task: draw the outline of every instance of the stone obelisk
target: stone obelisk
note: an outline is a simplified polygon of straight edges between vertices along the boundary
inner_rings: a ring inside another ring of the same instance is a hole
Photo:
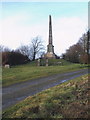
[[[49,15],[49,38],[48,42],[47,49],[46,57],[49,58],[55,58],[54,49],[53,43],[52,32],[52,24],[51,15]]]

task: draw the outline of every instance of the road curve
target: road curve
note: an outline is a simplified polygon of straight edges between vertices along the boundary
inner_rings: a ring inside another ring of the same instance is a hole
[[[61,73],[59,74],[46,77],[35,79],[28,81],[12,85],[7,87],[3,87],[2,90],[2,108],[3,110],[15,104],[19,101],[24,99],[29,96],[31,96],[44,90],[59,84],[64,82],[68,80],[70,80],[76,78],[80,76],[88,73],[88,69],[81,69],[83,70],[72,71],[74,72]]]

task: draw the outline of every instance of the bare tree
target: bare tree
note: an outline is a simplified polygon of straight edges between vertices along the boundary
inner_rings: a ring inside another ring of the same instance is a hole
[[[33,38],[31,42],[31,44],[27,45],[23,45],[19,47],[16,51],[20,52],[21,54],[26,55],[29,59],[34,61],[36,57],[36,56],[40,56],[44,51],[44,46],[42,41],[40,37],[36,36],[38,37]]]
[[[76,63],[79,63],[80,61],[80,57],[83,53],[83,49],[77,42],[77,44],[70,46],[70,47],[66,52],[65,56],[64,56],[66,60]]]
[[[90,30],[89,30],[85,33],[84,33],[78,42],[83,48],[84,52],[84,53],[89,55],[90,47]]]
[[[82,35],[82,36],[76,44],[71,46],[66,52],[66,54],[64,54],[64,59],[68,60],[72,62],[88,63],[89,63],[90,53],[90,30],[87,31],[87,32]]]
[[[32,39],[31,47],[32,57],[33,62],[34,61],[36,57],[36,55],[42,54],[44,51],[44,46],[42,41],[40,37],[36,36],[38,37],[36,37]]]
[[[1,44],[0,46],[0,52],[4,51],[3,50],[3,46]]]
[[[29,59],[30,55],[30,46],[26,45],[21,45],[16,51],[28,57]]]
[[[90,29],[85,33],[83,34],[78,43],[82,46],[84,52],[82,56],[81,57],[81,61],[84,63],[89,63],[90,55]]]
[[[11,51],[10,48],[6,47],[7,46],[0,45],[0,52],[7,52]]]
[[[87,33],[87,54],[90,55],[90,28]]]

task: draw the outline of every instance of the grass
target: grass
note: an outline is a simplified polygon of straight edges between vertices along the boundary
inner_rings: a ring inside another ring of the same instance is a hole
[[[68,65],[73,63],[70,63],[70,62],[63,59],[48,59],[48,65],[50,66],[54,65],[52,66],[56,66],[59,65],[57,66],[64,65]],[[46,60],[44,59],[41,60],[41,65],[45,66],[46,64]]]
[[[13,84],[22,82],[27,81],[29,80],[38,78],[48,76],[54,74],[62,73],[76,70],[80,69],[85,68],[86,65],[75,64],[71,64],[63,60],[62,61],[62,65],[48,66],[49,67],[43,66],[35,66],[36,63],[34,62],[28,64],[16,66],[9,68],[11,69],[5,68],[3,68],[2,71],[2,77],[3,75],[2,80],[3,78],[2,82],[3,87],[4,86],[8,86]],[[55,60],[52,62],[55,63]]]
[[[86,75],[80,77],[69,81],[61,84],[57,86],[53,87],[33,96],[27,98],[23,101],[19,102],[19,103],[3,112],[3,119],[8,118],[43,118],[88,118],[88,97],[89,92],[88,81],[88,76]],[[90,78],[90,75],[89,76]]]

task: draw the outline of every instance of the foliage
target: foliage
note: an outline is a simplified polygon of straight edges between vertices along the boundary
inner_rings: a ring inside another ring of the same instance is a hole
[[[76,44],[69,47],[69,49],[65,52],[67,53],[63,54],[63,57],[64,59],[74,63],[81,63],[88,64],[89,63],[90,53],[90,33],[88,30],[86,33],[82,35],[82,36]]]
[[[2,65],[8,64],[12,66],[13,65],[17,65],[26,63],[30,60],[26,57],[28,56],[23,55],[20,53],[13,51],[9,52],[2,52]]]
[[[88,100],[89,96],[88,80],[88,76],[86,75],[83,76],[78,78],[61,84],[52,88],[46,90],[40,93],[33,96],[29,97],[24,100],[20,102],[14,106],[8,109],[3,112],[3,119],[8,118],[17,118],[21,119],[26,118],[88,118]]]

